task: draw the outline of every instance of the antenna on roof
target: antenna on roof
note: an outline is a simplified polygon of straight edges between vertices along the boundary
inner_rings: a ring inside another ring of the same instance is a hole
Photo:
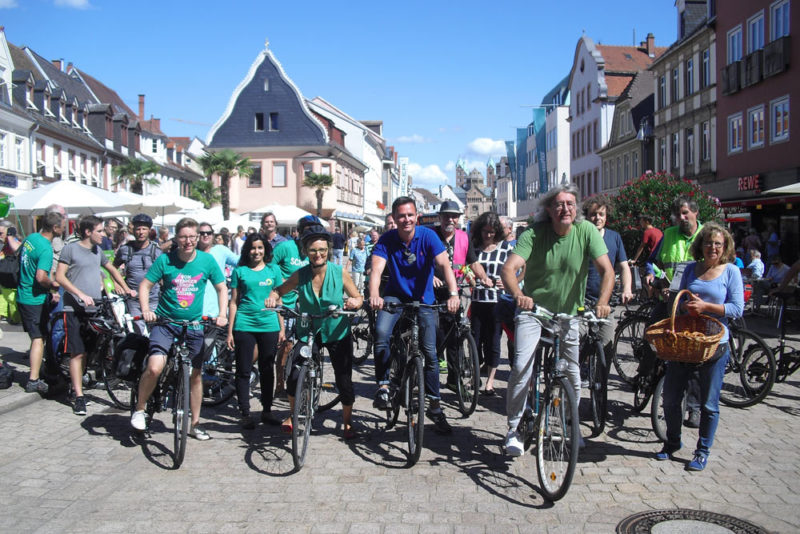
[[[635,47],[637,43],[636,42],[636,31],[634,27],[633,30],[633,37],[632,46],[634,46]]]

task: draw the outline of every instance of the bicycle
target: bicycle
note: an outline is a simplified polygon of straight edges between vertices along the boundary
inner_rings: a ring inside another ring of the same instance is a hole
[[[438,310],[445,306],[441,304],[429,305],[416,301],[406,303],[384,302],[384,309],[389,313],[401,312],[402,316],[398,321],[390,339],[391,364],[390,368],[389,393],[390,404],[386,412],[386,430],[393,428],[399,418],[401,408],[405,408],[408,452],[408,466],[412,466],[419,460],[423,443],[425,402],[424,381],[424,356],[421,351],[418,311],[425,308]]]
[[[578,308],[578,317],[588,326],[586,335],[581,338],[579,353],[581,367],[588,367],[587,376],[592,418],[592,437],[600,435],[604,429],[607,419],[607,405],[608,391],[607,386],[608,370],[602,341],[600,337],[600,324],[608,323],[608,319],[598,319],[593,311],[583,308]]]
[[[527,404],[517,429],[525,450],[529,449],[535,437],[537,473],[541,489],[546,498],[551,501],[559,500],[567,493],[573,478],[578,456],[580,434],[577,403],[573,386],[566,377],[567,361],[560,358],[560,346],[563,329],[561,321],[574,318],[567,314],[555,314],[536,304],[533,310],[520,312],[521,315],[530,315],[542,323],[542,334],[535,353]]]
[[[206,352],[202,371],[203,375],[203,406],[217,406],[228,402],[233,396],[236,390],[235,381],[235,353],[227,347],[227,331],[223,328],[211,325],[211,332],[206,335]],[[253,374],[251,378],[251,386],[253,385],[254,379],[257,375]],[[210,344],[207,343],[210,339]]]
[[[199,321],[176,320],[159,317],[152,325],[172,325],[180,327],[180,332],[176,337],[167,355],[167,360],[154,389],[146,404],[145,411],[145,429],[143,433],[149,436],[150,425],[155,414],[168,409],[172,410],[174,452],[173,457],[173,468],[179,468],[185,456],[186,444],[190,422],[190,377],[192,366],[192,360],[187,342],[187,334],[190,326],[203,326],[210,323],[209,317],[204,317]],[[131,416],[136,409],[140,375],[131,388],[130,404]],[[142,319],[137,316],[135,320]]]
[[[776,360],[772,350],[760,336],[747,328],[744,318],[729,321],[729,341],[731,354],[725,369],[720,397],[720,401],[729,406],[743,408],[752,406],[762,401],[770,392],[776,380],[777,370]]]
[[[325,411],[336,405],[341,399],[334,383],[324,383],[324,358],[323,347],[316,342],[324,319],[342,315],[349,316],[356,315],[355,311],[344,310],[333,305],[321,314],[309,314],[284,306],[274,308],[264,308],[265,311],[273,311],[285,316],[295,317],[303,327],[310,327],[310,331],[305,340],[298,340],[294,346],[285,367],[286,378],[295,368],[298,376],[294,394],[294,405],[292,413],[292,455],[295,469],[300,470],[304,464],[313,420],[316,413]]]
[[[442,355],[446,354],[448,347],[448,341],[453,335],[457,340],[457,351],[453,359],[456,369],[455,374],[457,378],[456,389],[459,410],[465,418],[469,416],[476,410],[481,383],[480,374],[480,365],[477,346],[472,333],[470,320],[466,312],[469,300],[463,293],[464,288],[471,289],[470,285],[458,284],[461,292],[461,304],[455,316],[449,319],[450,327],[446,330],[441,343],[437,345],[437,353]],[[440,314],[449,312],[445,309],[440,309]]]
[[[787,341],[795,342],[800,341],[800,337],[787,335],[787,324],[792,322],[788,320],[787,311],[797,311],[797,309],[790,309],[786,302],[790,295],[783,294],[778,296],[779,305],[777,315],[780,332],[779,344],[775,347],[774,352],[778,354],[776,374],[775,375],[775,381],[781,383],[800,368],[800,350],[796,349],[787,350]]]
[[[364,363],[372,352],[374,343],[373,333],[375,320],[373,312],[365,300],[364,306],[352,317],[351,326],[351,331],[353,339],[354,352],[353,361],[353,365],[360,365]]]

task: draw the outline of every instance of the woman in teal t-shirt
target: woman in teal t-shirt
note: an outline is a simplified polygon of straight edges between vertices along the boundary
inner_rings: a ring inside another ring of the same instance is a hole
[[[280,269],[272,263],[272,248],[267,237],[260,233],[249,235],[243,245],[239,262],[231,277],[232,296],[229,305],[228,346],[236,352],[236,388],[241,417],[241,424],[244,429],[254,428],[255,424],[250,415],[250,397],[249,384],[253,363],[255,347],[258,346],[258,364],[261,388],[262,422],[271,425],[280,425],[280,420],[271,413],[274,387],[274,363],[278,343],[284,339],[283,319],[274,312],[262,311],[264,301],[275,287],[281,284],[282,280]]]

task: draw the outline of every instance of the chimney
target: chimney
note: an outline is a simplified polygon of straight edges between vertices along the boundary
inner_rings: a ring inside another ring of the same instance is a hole
[[[66,67],[65,71],[63,72],[69,73],[72,71],[73,67],[73,66],[72,62],[69,62]]]
[[[655,46],[654,37],[653,33],[648,33],[646,39],[646,50],[649,57],[654,58],[655,56]]]
[[[60,71],[62,71],[62,69],[63,59],[53,59],[52,62],[56,68]]]
[[[160,119],[151,119],[151,124],[153,125],[156,132],[156,133],[161,132],[160,127]]]
[[[145,94],[139,94],[138,96],[139,110],[138,117],[140,121],[144,120],[145,98]]]

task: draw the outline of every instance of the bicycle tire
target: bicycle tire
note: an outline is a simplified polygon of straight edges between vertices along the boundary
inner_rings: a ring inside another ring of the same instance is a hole
[[[111,348],[107,347],[105,353],[102,357],[100,367],[102,379],[109,397],[116,407],[123,410],[129,410],[131,407],[130,400],[130,391],[134,382],[119,379],[116,375],[114,368],[115,363],[111,352]],[[128,398],[124,398],[127,392]]]
[[[641,383],[637,383],[634,388],[633,410],[637,413],[642,412],[646,407],[653,392],[652,388],[645,384]]]
[[[203,367],[203,373],[202,377],[203,385],[203,395],[202,406],[218,406],[226,403],[232,398],[236,391],[235,378],[235,353],[226,347],[218,344],[216,356],[205,363]]]
[[[424,415],[425,407],[424,384],[424,370],[421,355],[413,356],[407,366],[407,375],[404,381],[404,396],[406,408],[407,422],[408,466],[414,465],[420,459],[424,433]]]
[[[645,317],[637,315],[631,315],[622,320],[617,327],[615,332],[611,359],[619,377],[622,381],[635,387],[635,381],[645,342],[644,334],[648,321]]]
[[[401,393],[399,385],[402,379],[400,367],[396,357],[392,356],[391,358],[389,379],[390,383],[389,387],[390,393],[390,405],[384,412],[387,424],[385,429],[389,430],[396,425],[401,409],[401,401],[400,403]]]
[[[528,403],[523,413],[523,417],[518,425],[517,430],[522,438],[523,446],[523,450],[528,450],[535,441],[538,421],[538,414],[544,392],[542,388],[543,380],[543,376],[541,372],[541,363],[544,350],[551,350],[550,347],[545,348],[540,345],[536,350],[534,357],[533,368],[531,378],[531,387],[528,393]]]
[[[295,394],[294,408],[292,414],[292,456],[295,470],[300,470],[303,466],[305,461],[314,410],[313,405],[313,384],[309,365],[303,365],[299,372]]]
[[[172,401],[173,403],[174,447],[174,461],[173,465],[175,469],[179,468],[183,461],[185,456],[186,444],[190,421],[189,422],[190,406],[190,380],[191,366],[189,361],[178,363],[176,367],[176,376]]]
[[[666,433],[667,429],[663,405],[663,392],[665,380],[665,376],[662,376],[657,383],[653,393],[653,397],[651,407],[651,422],[653,430],[660,441],[666,443],[667,441],[667,437]]]
[[[319,363],[315,379],[316,383],[316,393],[315,412],[323,412],[332,408],[339,403],[341,397],[334,379],[333,382],[324,380],[325,375],[324,370],[326,366],[326,361],[330,362],[328,351],[320,347]],[[333,369],[332,362],[329,368]]]
[[[472,334],[469,330],[465,330],[459,338],[458,343],[457,365],[458,369],[457,384],[457,396],[459,409],[463,416],[468,417],[475,411],[479,394],[481,381],[480,376],[480,366],[477,348]]]
[[[776,380],[777,374],[777,365],[773,352],[762,338],[753,332],[740,330],[736,334],[737,341],[732,344],[730,357],[726,366],[719,400],[726,405],[739,408],[746,408],[759,403],[769,394]],[[749,337],[753,341],[745,346],[744,340]]]
[[[557,377],[548,387],[545,394],[544,402],[537,421],[537,473],[542,493],[551,502],[561,499],[567,492],[571,484],[577,463],[580,432],[577,407],[573,387],[565,377]]]
[[[362,307],[353,317],[351,330],[353,342],[353,365],[360,365],[364,363],[372,353],[373,343],[373,335],[370,323],[369,310]]]
[[[782,383],[790,376],[800,368],[800,351],[796,350],[790,350],[783,353],[780,357],[777,367],[775,382]]]
[[[607,418],[607,398],[608,394],[607,385],[607,371],[602,343],[596,340],[593,351],[589,356],[589,374],[590,400],[592,416],[592,437],[599,436],[604,430]]]

